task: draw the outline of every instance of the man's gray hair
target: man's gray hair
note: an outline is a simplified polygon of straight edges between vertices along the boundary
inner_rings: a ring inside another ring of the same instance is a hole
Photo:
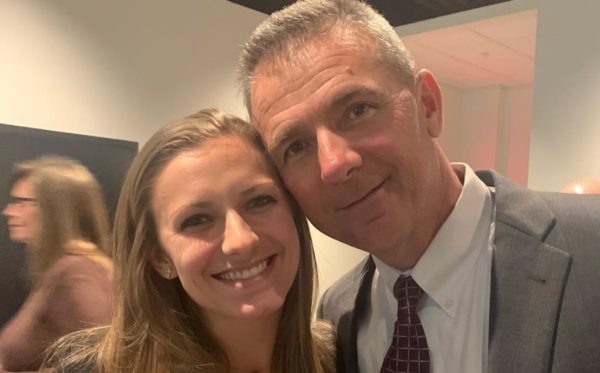
[[[364,34],[356,33],[363,38],[370,38],[375,45],[380,58],[392,67],[400,81],[407,86],[414,87],[416,70],[414,61],[395,31],[386,19],[371,7],[360,0],[301,0],[282,10],[274,13],[257,27],[244,47],[238,66],[238,77],[244,97],[245,104],[250,116],[252,115],[251,100],[251,87],[255,70],[260,62],[268,58],[281,57],[292,60],[305,43],[320,39],[335,27],[353,31],[359,31]]]

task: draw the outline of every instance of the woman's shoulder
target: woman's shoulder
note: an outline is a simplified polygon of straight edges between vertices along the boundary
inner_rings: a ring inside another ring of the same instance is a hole
[[[67,254],[56,260],[47,272],[44,281],[54,281],[72,281],[79,277],[94,277],[105,276],[106,270],[98,263],[88,256],[82,255],[75,255]]]
[[[96,277],[96,270],[95,265],[90,259],[75,255],[65,255],[56,260],[45,273],[41,279],[40,284],[36,291],[38,297],[41,297],[50,302],[55,301],[63,296],[70,294],[73,288],[80,285],[83,279],[92,277]]]
[[[38,292],[38,296],[43,304],[39,312],[45,321],[66,332],[88,327],[109,323],[112,313],[113,284],[109,274],[101,266],[85,256],[77,255],[65,255],[56,261],[42,279]]]
[[[74,271],[84,271],[95,266],[94,262],[89,258],[83,255],[74,255],[68,254],[64,255],[55,261],[49,269],[47,274],[51,274],[57,276],[68,274]]]

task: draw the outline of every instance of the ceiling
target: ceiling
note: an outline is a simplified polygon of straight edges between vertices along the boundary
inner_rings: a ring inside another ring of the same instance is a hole
[[[406,36],[402,38],[406,46],[413,54],[418,65],[432,70],[441,81],[458,87],[469,88],[495,85],[510,86],[532,84],[534,79],[537,16],[537,9],[522,12],[441,29]]]
[[[488,86],[512,86],[532,84],[534,79],[537,9],[532,9],[491,18],[487,9],[479,8],[487,5],[499,3],[513,3],[505,0],[366,0],[382,12],[399,31],[404,42],[415,58],[418,66],[432,70],[440,81],[461,88],[472,88]],[[453,14],[469,9],[473,12],[481,14],[478,21],[440,28],[435,26],[433,30],[408,35],[403,31],[411,28],[415,21],[423,21],[415,25],[457,17],[461,14]],[[294,2],[294,0],[228,0],[230,1],[268,14]],[[433,19],[445,15],[446,17]]]
[[[509,1],[507,0],[365,0],[382,13],[394,27],[463,11],[489,5]],[[295,2],[295,0],[228,0],[230,1],[266,14],[270,14],[282,8]]]

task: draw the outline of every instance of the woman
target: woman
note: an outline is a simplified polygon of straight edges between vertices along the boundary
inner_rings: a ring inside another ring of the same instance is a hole
[[[85,328],[106,324],[111,320],[112,298],[112,264],[104,252],[108,245],[109,227],[108,216],[98,183],[87,169],[75,161],[60,157],[43,157],[16,165],[11,190],[12,200],[3,211],[8,220],[9,230],[11,239],[25,244],[28,271],[31,288],[30,294],[21,308],[0,333],[0,362],[5,370],[14,371],[38,370],[41,362],[43,351],[61,336]]]
[[[145,145],[132,164],[120,195],[115,223],[115,259],[118,288],[115,315],[111,327],[77,333],[61,340],[48,364],[58,371],[136,372],[143,373],[174,372],[333,372],[333,345],[329,328],[319,324],[311,331],[315,270],[311,240],[305,218],[285,190],[256,132],[243,120],[212,110],[205,110],[162,128]]]

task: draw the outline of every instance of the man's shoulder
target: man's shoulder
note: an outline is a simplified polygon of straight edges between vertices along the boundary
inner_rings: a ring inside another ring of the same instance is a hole
[[[584,195],[543,191],[538,191],[517,185],[493,170],[477,171],[477,176],[487,185],[495,190],[496,202],[496,222],[511,228],[496,231],[496,234],[521,232],[538,239],[565,252],[575,256],[575,269],[589,258],[596,262],[598,246],[600,239],[600,195]]]
[[[600,195],[581,195],[542,191],[538,191],[518,185],[493,170],[479,170],[477,175],[485,184],[495,190],[499,218],[509,220],[537,219],[540,215],[555,218],[562,224],[569,222],[578,225],[590,225],[597,224],[600,220]]]
[[[360,262],[352,269],[344,275],[327,289],[323,294],[321,298],[318,312],[319,318],[331,321],[336,324],[340,316],[352,310],[359,292],[365,280],[371,277],[374,266],[372,258],[368,256]]]
[[[538,192],[547,203],[550,208],[555,212],[559,214],[569,213],[567,214],[570,216],[578,217],[576,216],[581,215],[600,221],[600,214],[596,213],[600,210],[600,195],[585,195],[564,193],[548,192]],[[596,212],[591,214],[590,212]]]

